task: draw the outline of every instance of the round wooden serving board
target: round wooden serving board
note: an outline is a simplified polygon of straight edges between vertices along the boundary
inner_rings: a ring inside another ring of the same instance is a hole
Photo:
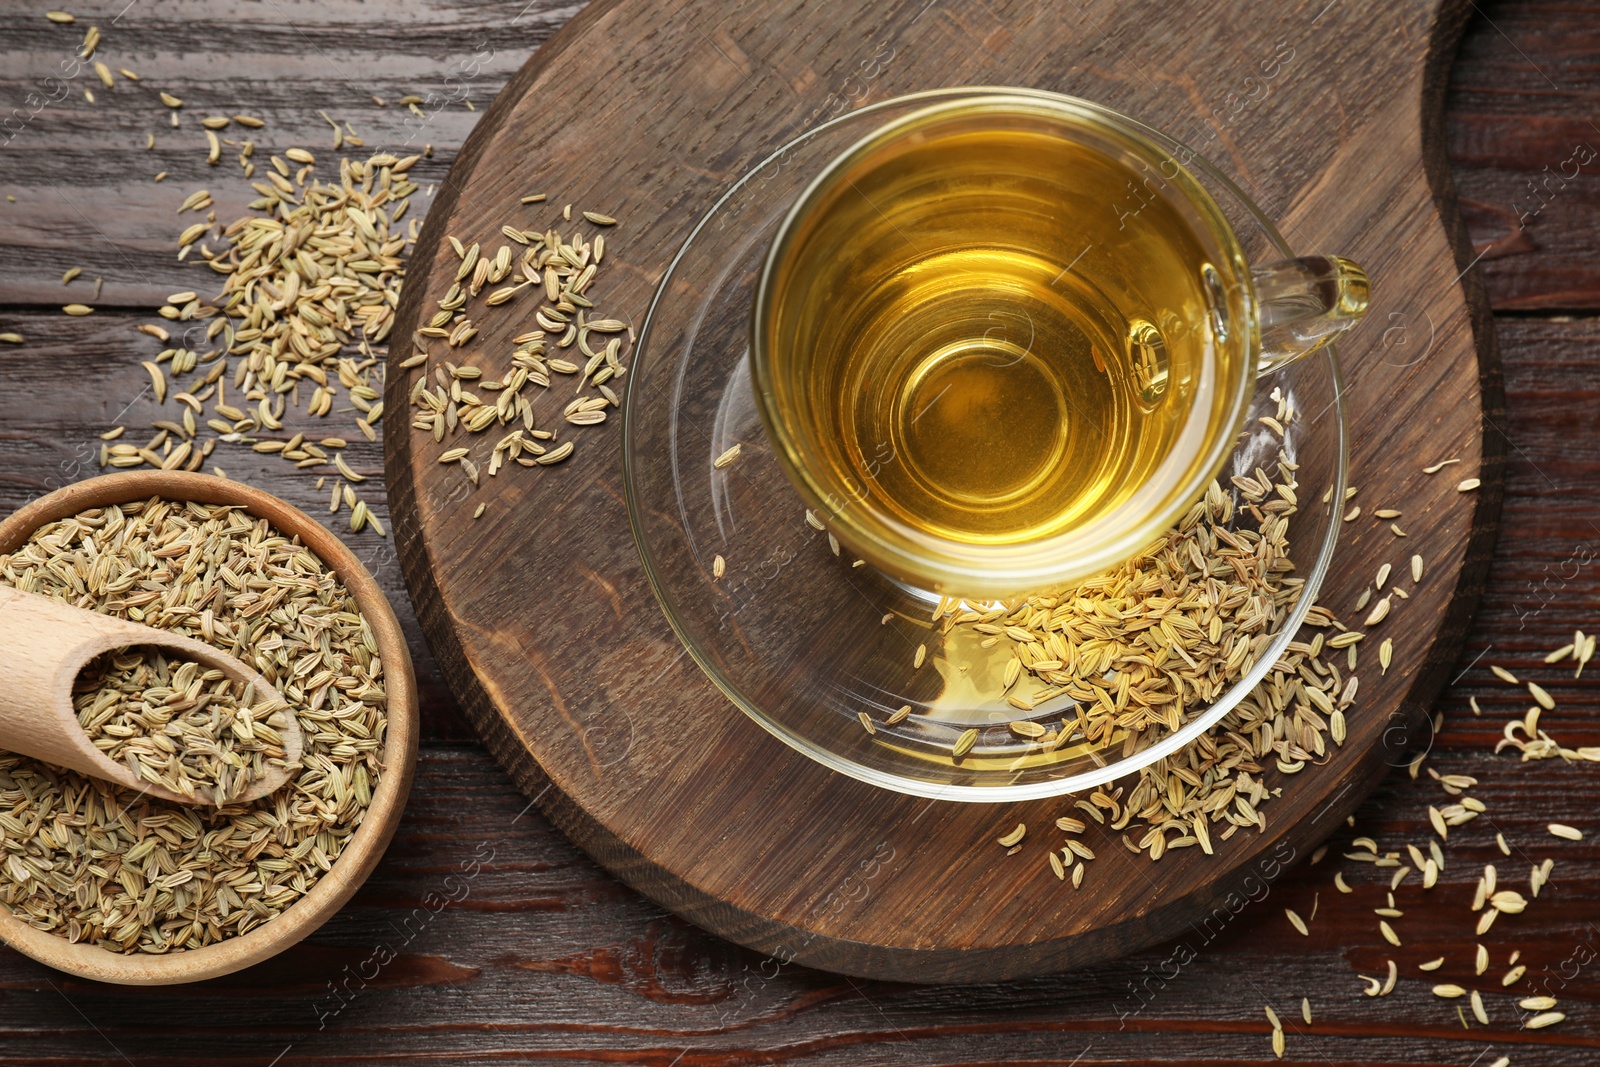
[[[1414,722],[1442,685],[1481,586],[1501,497],[1501,401],[1490,325],[1454,207],[1438,129],[1442,89],[1466,0],[1320,0],[1266,10],[1241,0],[1091,0],[1083,5],[1016,0],[787,4],[772,0],[596,0],[521,69],[470,137],[422,230],[394,336],[406,339],[453,281],[458,261],[444,235],[497,248],[502,224],[558,228],[562,203],[615,215],[596,303],[637,324],[668,261],[722,189],[798,132],[859,103],[949,84],[1017,84],[1084,96],[1154,124],[1209,155],[1274,217],[1297,252],[1347,254],[1371,271],[1375,299],[1369,319],[1341,344],[1352,429],[1352,480],[1366,509],[1403,508],[1404,542],[1370,514],[1347,524],[1323,601],[1345,615],[1380,564],[1424,554],[1430,574],[1394,626],[1394,666],[1381,677],[1369,650],[1348,740],[1327,763],[1289,779],[1269,770],[1268,830],[1237,834],[1212,857],[1185,848],[1153,864],[1106,833],[1085,838],[1100,855],[1079,892],[1055,880],[1042,860],[1067,799],[1001,806],[936,802],[888,794],[815,765],[767,734],[727,702],[682,650],[644,578],[622,499],[617,420],[579,433],[576,457],[559,467],[507,470],[471,492],[430,436],[407,428],[407,391],[415,373],[390,367],[387,457],[398,545],[422,624],[446,676],[493,753],[563,830],[630,885],[699,925],[785,962],[907,981],[980,981],[1061,970],[1136,949],[1204,923],[1235,889],[1308,854],[1419,737]],[[473,314],[483,331],[470,348],[508,361],[514,335],[532,327],[529,311]],[[1036,829],[1021,855],[1008,858],[993,839],[1020,821]],[[1461,462],[1430,478],[1420,468],[1452,456]],[[523,207],[518,198],[538,190],[551,201]],[[1468,476],[1483,478],[1476,493],[1455,491]]]

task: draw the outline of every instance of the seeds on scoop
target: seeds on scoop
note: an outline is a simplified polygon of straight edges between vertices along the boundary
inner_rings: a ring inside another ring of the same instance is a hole
[[[125,763],[136,777],[192,798],[198,789],[209,790],[220,804],[244,792],[272,768],[288,766],[280,732],[287,724],[288,709],[279,701],[258,701],[250,686],[241,686],[216,669],[186,660],[172,661],[159,649],[135,648],[105,655],[87,665],[74,681],[73,702],[79,722],[97,749],[115,761]]]

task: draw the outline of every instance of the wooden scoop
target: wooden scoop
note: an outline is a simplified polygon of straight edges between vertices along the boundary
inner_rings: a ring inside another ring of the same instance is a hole
[[[256,700],[283,702],[281,696],[260,674],[237,659],[201,641],[68,605],[45,596],[0,586],[0,749],[23,754],[168,800],[191,804],[216,804],[209,788],[198,788],[193,798],[137,777],[130,768],[97,750],[78,720],[72,701],[73,683],[84,666],[99,655],[133,646],[154,646],[220,671],[237,683],[252,685]],[[252,800],[276,791],[297,772],[303,741],[297,717],[290,712],[281,730],[288,767],[270,766],[242,792],[226,799],[228,804]]]

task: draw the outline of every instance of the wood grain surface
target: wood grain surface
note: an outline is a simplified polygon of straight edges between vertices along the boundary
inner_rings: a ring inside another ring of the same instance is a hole
[[[1427,765],[1476,777],[1491,819],[1452,833],[1439,895],[1401,887],[1403,948],[1391,949],[1375,928],[1382,892],[1369,868],[1337,859],[1353,834],[1368,833],[1390,846],[1425,842],[1437,788],[1393,771],[1321,864],[1294,869],[1174,970],[1180,940],[1066,976],[979,986],[921,988],[838,978],[736,949],[645,902],[569,845],[477,746],[416,635],[390,544],[365,534],[349,540],[388,590],[409,630],[423,688],[424,751],[411,804],[383,864],[349,906],[314,937],[269,966],[185,990],[130,991],[73,982],[11,952],[0,953],[0,1059],[12,1064],[500,1062],[541,1059],[588,1063],[1271,1063],[1263,1005],[1272,1003],[1289,1028],[1285,1062],[1352,1064],[1587,1064],[1596,1058],[1595,881],[1600,872],[1591,820],[1600,792],[1586,768],[1492,756],[1500,725],[1528,702],[1486,671],[1493,660],[1541,680],[1560,703],[1544,721],[1566,744],[1599,744],[1591,682],[1533,664],[1577,624],[1596,629],[1600,392],[1595,385],[1600,194],[1589,166],[1516,230],[1527,184],[1589,142],[1600,20],[1595,4],[1480,4],[1451,75],[1446,141],[1496,319],[1505,372],[1506,508],[1488,587],[1450,687],[1435,705],[1447,717]],[[113,27],[120,3],[74,10],[107,30],[106,57],[139,70],[149,91],[101,93],[93,107],[78,99],[43,110],[0,153],[0,256],[0,330],[21,330],[29,344],[0,351],[0,504],[9,508],[90,472],[94,436],[140,390],[153,343],[132,332],[165,293],[193,285],[196,273],[172,260],[173,210],[186,191],[209,184],[228,213],[249,199],[238,177],[212,177],[197,130],[169,141],[154,85],[223,111],[252,109],[271,123],[262,144],[327,146],[319,106],[400,144],[410,132],[399,115],[366,99],[415,92],[448,102],[422,130],[437,154],[418,168],[436,182],[482,106],[573,7],[511,3],[390,5],[172,1],[135,6]],[[1527,859],[1504,860],[1491,841],[1496,828],[1533,859],[1557,858],[1555,881],[1524,915],[1503,918],[1484,940],[1496,963],[1485,979],[1472,975],[1471,887],[1479,865],[1492,861],[1525,892]],[[0,100],[16,108],[71,46],[32,8],[0,8]],[[1514,948],[1531,968],[1519,989],[1560,994],[1567,1022],[1530,1032],[1494,976]],[[60,315],[59,272],[78,263],[107,276],[106,298],[127,307],[73,320]],[[228,470],[315,512],[310,482],[244,452],[224,456]],[[1434,980],[1482,986],[1492,1025],[1464,1030],[1451,1003],[1428,994]],[[1363,998],[1356,973],[1381,974],[1387,958],[1405,965],[1394,994]],[[1561,844],[1542,830],[1556,818],[1591,830],[1585,843]],[[1292,934],[1280,908],[1312,913],[1310,939]],[[1330,885],[1340,868],[1364,893],[1342,898]],[[146,399],[125,413],[129,423],[159,416]],[[381,459],[372,447],[359,464],[380,483]],[[1443,953],[1448,963],[1432,977],[1413,964]],[[1312,999],[1315,1023],[1297,1023],[1299,996]],[[469,77],[458,60],[496,49]],[[142,149],[145,128],[162,135],[154,159]],[[162,167],[172,183],[147,182]]]
[[[606,314],[638,323],[668,263],[714,196],[769,152],[831,112],[841,83],[859,82],[862,102],[946,84],[1017,83],[1091,98],[1182,137],[1237,179],[1301,253],[1341,253],[1361,262],[1374,280],[1370,318],[1341,340],[1353,469],[1369,517],[1347,524],[1321,601],[1346,618],[1379,566],[1423,554],[1431,575],[1380,632],[1396,642],[1392,671],[1366,670],[1346,743],[1296,778],[1267,769],[1268,820],[1208,854],[1175,850],[1154,867],[1108,828],[1093,827],[1083,840],[1098,856],[1076,892],[1053,879],[1044,857],[1068,799],[977,805],[891,794],[814,764],[749,723],[686,655],[653,598],[627,525],[618,434],[574,434],[578,452],[562,466],[468,483],[428,433],[391,429],[385,443],[397,543],[413,600],[444,675],[493,754],[568,835],[636,888],[707,929],[782,959],[860,976],[908,981],[992,980],[1061,971],[1148,946],[1203,920],[1243,886],[1306,852],[1339,825],[1402,750],[1456,655],[1488,561],[1500,497],[1501,411],[1497,360],[1467,242],[1455,243],[1446,160],[1431,137],[1465,4],[1342,4],[1251,27],[1243,4],[1211,3],[1193,9],[1209,31],[1196,38],[1139,32],[1171,11],[1116,2],[1071,9],[1014,0],[953,25],[923,4],[866,4],[840,23],[833,8],[761,2],[722,5],[717,39],[692,8],[677,22],[663,0],[623,0],[590,7],[520,71],[469,139],[420,236],[395,331],[408,339],[455,283],[461,260],[444,235],[493,250],[508,219],[546,227],[556,211],[518,202],[532,189],[624,220],[607,234],[606,275],[587,293]],[[832,618],[795,611],[787,631],[816,657],[873,640],[883,608],[846,595]],[[500,369],[532,316],[472,305],[473,358]],[[387,406],[402,411],[417,373],[394,368],[411,350],[399,344],[391,358]],[[1189,91],[1203,77],[1237,85],[1218,114]],[[1036,829],[1018,857],[1005,858],[993,841],[1020,822]],[[1405,539],[1369,512],[1403,507]],[[1461,461],[1444,478],[1423,475],[1422,467],[1447,456]],[[583,111],[585,123],[552,127],[551,112]],[[1391,327],[1432,336],[1397,349]],[[436,339],[432,362],[464,357]],[[1454,489],[1467,476],[1483,480],[1474,494]]]

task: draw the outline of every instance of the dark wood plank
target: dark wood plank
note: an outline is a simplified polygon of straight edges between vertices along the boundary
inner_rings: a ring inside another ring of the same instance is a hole
[[[243,1062],[388,1064],[427,1059],[476,1065],[543,1057],[573,1062],[858,1064],[997,1063],[1265,1063],[1272,1059],[1262,1005],[1272,1004],[1288,1025],[1288,1063],[1464,1065],[1487,1048],[1522,1065],[1589,1063],[1600,1040],[1592,1015],[1600,990],[1589,965],[1567,980],[1574,952],[1598,952],[1589,887],[1600,873],[1595,847],[1557,842],[1542,831],[1546,819],[1572,817],[1571,794],[1589,775],[1583,768],[1519,768],[1507,757],[1494,757],[1453,717],[1430,760],[1440,771],[1478,775],[1489,816],[1453,835],[1444,877],[1426,898],[1414,879],[1397,894],[1403,948],[1383,943],[1370,908],[1383,906],[1386,882],[1364,865],[1337,859],[1353,835],[1370,833],[1390,848],[1426,837],[1426,806],[1443,795],[1398,773],[1361,810],[1328,857],[1255,887],[1252,901],[1149,952],[1066,975],[986,986],[920,987],[854,980],[791,966],[731,946],[663,913],[604,874],[556,832],[476,749],[434,745],[425,750],[414,798],[386,862],[346,909],[308,943],[251,972],[183,989],[129,991],[71,981],[10,952],[0,958],[7,1063],[124,1063],[174,1063]],[[1505,884],[1526,888],[1526,860],[1502,858],[1491,841],[1497,828],[1532,860],[1558,856],[1555,881],[1523,916],[1506,916],[1485,938],[1472,937],[1469,903],[1480,864],[1498,860]],[[1531,968],[1514,995],[1552,989],[1572,1017],[1558,1028],[1519,1034],[1513,997],[1497,981],[1513,948]],[[1429,994],[1435,980],[1481,988],[1494,1026],[1462,1030],[1452,1005]],[[1404,967],[1394,994],[1377,1001],[1361,995],[1356,973],[1381,973],[1391,957]],[[1281,909],[1312,913],[1311,938],[1294,936]],[[1494,953],[1491,972],[1477,979],[1469,961],[1480,940]],[[1342,897],[1330,882],[1340,868],[1356,891]],[[1414,966],[1440,954],[1448,963],[1430,976]],[[1302,995],[1313,1002],[1313,1026],[1298,1020]]]
[[[138,991],[79,987],[9,951],[0,950],[0,1059],[19,1064],[267,1063],[292,1042],[281,1064],[445,1062],[483,1064],[541,1058],[600,1063],[1072,1063],[1242,1063],[1270,1063],[1262,991],[1291,1026],[1286,1063],[1462,1065],[1509,1055],[1516,1066],[1591,1063],[1597,1038],[1594,964],[1581,965],[1562,1006],[1572,1017],[1553,1029],[1519,1033],[1505,1001],[1489,996],[1494,1028],[1465,1031],[1414,970],[1386,1000],[1362,998],[1353,975],[1388,958],[1371,914],[1318,912],[1315,944],[1288,931],[1279,907],[1330,907],[1334,854],[1312,869],[1298,868],[1169,983],[1171,946],[1069,976],[945,990],[854,984],[799,968],[781,968],[666,917],[574,849],[527,802],[477,746],[433,745],[426,751],[402,833],[363,895],[280,969],[251,971],[230,986]],[[1565,846],[1540,836],[1545,819],[1583,823],[1598,803],[1594,776],[1550,763],[1523,766],[1484,754],[1499,732],[1488,720],[1521,712],[1525,702],[1483,669],[1488,658],[1523,668],[1577,624],[1595,631],[1600,571],[1577,560],[1600,545],[1594,323],[1499,320],[1508,405],[1507,499],[1490,583],[1458,671],[1492,648],[1437,704],[1449,721],[1430,758],[1439,770],[1476,774],[1494,819],[1516,812],[1514,837],[1560,857],[1555,883],[1524,916],[1502,919],[1486,942],[1499,961],[1523,946],[1533,978],[1582,957],[1599,873],[1591,845]],[[50,366],[30,367],[27,351],[0,346],[0,462],[7,508],[33,496],[100,424],[63,390],[32,406],[19,399],[13,383],[51,378]],[[1448,981],[1471,979],[1464,898],[1471,865],[1497,857],[1486,828],[1474,823],[1450,850],[1456,907],[1408,907],[1401,926],[1407,962],[1449,952]],[[1453,84],[1514,99],[1492,135],[1512,136],[1573,105],[1574,97],[1544,91],[1493,92],[1520,77],[1524,58],[1481,17],[1470,28]],[[1529,59],[1548,70],[1560,52],[1578,73],[1600,49],[1600,11],[1592,4],[1529,5],[1480,3],[1492,24],[1512,30],[1527,13],[1539,39],[1512,32]],[[483,845],[498,849],[463,901],[446,906],[348,1007],[317,1028],[329,989],[397,933],[415,906]],[[122,374],[134,393],[140,385],[126,333],[58,315],[21,320],[63,376]],[[521,4],[434,5],[412,28],[421,44],[389,41],[384,94],[403,92],[407,67],[435,63],[456,22],[486,12],[509,21]],[[1357,814],[1358,828],[1387,843],[1426,840],[1426,807],[1439,794],[1396,773]],[[316,146],[323,133],[299,95],[328,86],[312,77],[258,77],[249,38],[230,41],[230,69],[254,94],[272,93],[310,119],[294,139]],[[1551,671],[1534,673],[1563,703],[1549,720],[1570,743],[1600,744],[1589,688]],[[367,63],[371,36],[415,8],[368,5],[320,43],[342,65]],[[1457,184],[1467,193],[1496,142],[1475,136],[1456,96],[1449,126]],[[74,176],[57,170],[51,153],[0,149],[0,194]],[[2,102],[14,107],[22,96],[11,76],[39,9],[11,4],[3,14]],[[0,330],[19,322],[15,282],[38,282],[36,267],[11,255],[16,228],[0,234]],[[216,49],[180,21],[145,53],[168,52],[175,85],[192,76],[178,56]],[[1566,216],[1558,230],[1590,250],[1583,270],[1600,251],[1592,218]],[[315,512],[307,487],[265,469],[258,483]],[[1156,991],[1156,1002],[1118,1028],[1134,983]],[[1293,1024],[1299,993],[1312,996],[1318,1024],[1302,1039]],[[138,263],[157,266],[173,231],[165,217],[149,228],[161,245]],[[141,184],[102,189],[102,201],[139,203]],[[196,25],[218,7],[199,2],[182,8]],[[425,693],[425,712],[437,723],[442,690]],[[1501,860],[1502,878],[1525,884],[1525,870]],[[44,280],[77,260],[67,245]],[[1473,721],[1466,696],[1478,695],[1487,718]],[[296,4],[295,15],[313,23],[319,8]],[[18,219],[0,199],[0,227]]]
[[[653,602],[622,504],[618,434],[587,435],[562,467],[486,480],[467,498],[462,474],[438,455],[469,440],[389,430],[386,445],[402,568],[444,676],[495,756],[581,846],[655,900],[738,943],[851,974],[918,981],[995,979],[1081,966],[1170,937],[1276,855],[1301,852],[1334,828],[1384,770],[1383,742],[1439,690],[1479,593],[1499,502],[1498,373],[1477,278],[1459,281],[1473,254],[1454,235],[1443,146],[1429,139],[1464,7],[1423,3],[1304,12],[1299,24],[1329,23],[1291,51],[1299,68],[1223,124],[1207,108],[1208,93],[1173,97],[1146,70],[1179,87],[1222,69],[1233,79],[1257,74],[1288,28],[1209,38],[1139,32],[1164,12],[1110,3],[1070,14],[1019,1],[947,23],[921,20],[917,4],[869,7],[840,23],[796,4],[749,2],[720,8],[715,23],[675,23],[655,0],[590,7],[520,71],[470,138],[419,240],[395,332],[409,338],[456,280],[459,258],[443,235],[493,248],[527,188],[558,190],[557,200],[600,205],[625,221],[606,241],[625,273],[604,283],[605,312],[637,324],[663,271],[705,204],[758,153],[808,127],[860,54],[894,53],[864,92],[872,100],[937,85],[1013,82],[1075,93],[1130,111],[1201,146],[1275,215],[1297,248],[1344,252],[1375,278],[1372,317],[1343,342],[1353,475],[1370,510],[1405,503],[1407,540],[1370,518],[1347,525],[1323,603],[1346,617],[1377,567],[1423,553],[1433,574],[1406,603],[1406,622],[1389,626],[1398,660],[1387,676],[1366,669],[1347,742],[1298,779],[1268,769],[1263,781],[1281,796],[1259,833],[1241,833],[1211,858],[1193,849],[1163,858],[1158,877],[1108,829],[1085,838],[1098,856],[1081,891],[1064,892],[1041,861],[995,864],[993,838],[1019,823],[1049,828],[1067,802],[975,805],[890,794],[815,765],[746,722],[686,655]],[[793,623],[794,639],[809,649],[835,633],[843,646],[879,633],[879,607]],[[486,360],[513,350],[528,316],[470,310]],[[1383,326],[1399,321],[1434,331],[1428,358],[1397,358]],[[1197,6],[1195,22],[1243,25],[1244,9],[1225,3]],[[392,356],[388,408],[403,409],[415,374],[396,373]],[[551,603],[597,606],[565,615],[530,612],[527,589]],[[866,877],[872,888],[856,909],[826,906]],[[549,113],[572,107],[590,116],[582,127],[551,127]],[[1424,100],[1417,129],[1393,120],[1403,100]],[[1420,468],[1447,455],[1461,459],[1449,477],[1429,479]],[[671,113],[637,107],[639,96],[675,100]],[[1344,105],[1340,124],[1322,121],[1330,94]],[[1454,491],[1465,476],[1483,479],[1476,494]],[[599,749],[617,735],[630,739],[625,752]],[[453,357],[438,341],[433,361]]]
[[[150,308],[169,293],[193,285],[193,272],[175,261],[176,207],[195,188],[212,189],[220,218],[237,218],[255,197],[232,150],[217,167],[207,166],[202,116],[247,113],[267,122],[263,130],[224,129],[222,137],[250,137],[264,154],[297,145],[317,150],[331,146],[332,131],[319,112],[351,124],[373,153],[384,147],[405,155],[433,145],[436,154],[412,173],[424,189],[441,179],[456,148],[511,72],[581,5],[540,0],[453,5],[436,0],[383,12],[358,0],[187,1],[135,5],[113,22],[126,1],[80,6],[75,26],[49,24],[38,10],[18,8],[6,16],[8,61],[0,74],[0,185],[16,202],[0,202],[0,244],[13,251],[0,266],[0,303],[62,304],[59,275],[73,265],[106,279],[103,304]],[[133,70],[142,80],[106,89],[74,52],[90,24],[101,27],[103,38],[95,59]],[[170,127],[161,90],[182,99],[181,128]],[[408,94],[423,98],[417,115],[397,102]],[[249,49],[249,64],[234,62],[240,47]],[[159,185],[150,180],[163,169],[172,175]],[[145,150],[147,132],[157,138],[155,150]],[[81,94],[88,87],[97,99],[90,105]]]
[[[1600,304],[1600,271],[1590,250],[1600,221],[1600,133],[1594,112],[1595,44],[1588,22],[1594,13],[1586,3],[1499,4],[1487,9],[1464,44],[1454,78],[1449,127],[1453,169],[1463,208],[1479,251],[1484,253],[1482,272],[1494,307],[1505,310],[1592,308]]]

